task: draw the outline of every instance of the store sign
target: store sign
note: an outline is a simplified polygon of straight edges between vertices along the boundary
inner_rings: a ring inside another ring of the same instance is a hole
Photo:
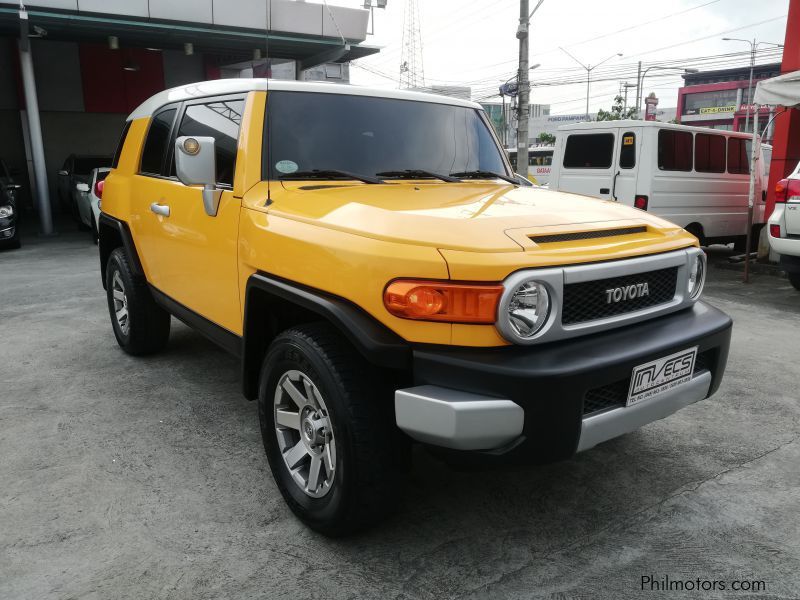
[[[755,112],[756,109],[763,110],[769,110],[769,105],[762,105],[758,106],[754,104],[743,104],[739,106],[739,111],[746,111]]]
[[[706,107],[698,109],[699,114],[708,114],[729,113],[733,113],[736,109],[736,105],[726,106]]]

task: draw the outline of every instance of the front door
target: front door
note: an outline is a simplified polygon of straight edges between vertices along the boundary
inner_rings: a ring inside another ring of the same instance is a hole
[[[164,150],[162,171],[159,177],[137,176],[136,202],[141,221],[139,225],[143,240],[143,263],[151,285],[188,309],[238,335],[242,332],[241,313],[238,283],[237,241],[240,207],[240,200],[233,195],[232,186],[240,124],[245,102],[243,97],[206,99],[186,103],[178,111]],[[200,188],[182,185],[175,175],[173,147],[175,138],[183,135],[210,136],[215,138],[217,170],[217,186],[223,190],[217,216],[205,214]],[[146,141],[143,156],[144,167],[148,145]]]

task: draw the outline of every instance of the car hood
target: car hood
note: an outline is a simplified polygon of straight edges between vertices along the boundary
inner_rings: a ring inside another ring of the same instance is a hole
[[[399,182],[380,185],[304,181],[272,186],[269,213],[376,239],[466,251],[503,252],[531,250],[530,235],[554,232],[575,232],[643,225],[651,235],[662,236],[681,231],[678,227],[649,213],[612,202],[534,187],[525,187],[485,182],[446,183],[430,182]]]

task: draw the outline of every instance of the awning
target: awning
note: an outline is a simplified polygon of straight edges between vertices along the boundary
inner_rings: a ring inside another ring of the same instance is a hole
[[[800,71],[795,71],[773,78],[761,81],[757,84],[753,102],[758,105],[781,105],[787,107],[800,107]]]

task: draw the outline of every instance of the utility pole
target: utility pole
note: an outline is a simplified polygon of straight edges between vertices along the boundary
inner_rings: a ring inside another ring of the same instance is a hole
[[[596,68],[600,66],[615,57],[620,57],[624,55],[621,53],[615,53],[604,60],[594,65],[588,65],[581,62],[564,48],[562,46],[560,49],[578,64],[587,71],[587,81],[586,104],[586,113],[587,121],[589,118],[589,108],[590,92],[591,72]]]
[[[642,61],[638,61],[638,66],[636,84],[636,99],[635,118],[639,120],[640,114],[640,101],[641,85]]]
[[[517,140],[517,171],[527,177],[528,158],[529,96],[529,27],[530,17],[528,0],[520,0],[520,11],[519,24],[516,36],[519,42],[518,89],[518,117]],[[544,1],[540,0],[536,8]]]

